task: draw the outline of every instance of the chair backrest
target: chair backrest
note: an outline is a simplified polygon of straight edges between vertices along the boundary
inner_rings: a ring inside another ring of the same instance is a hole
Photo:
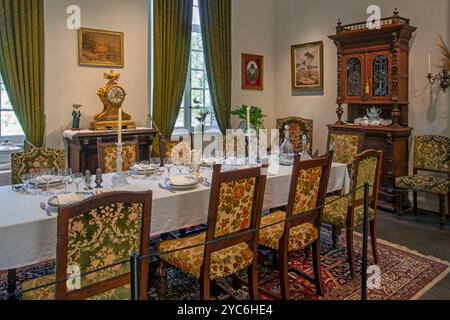
[[[65,160],[65,151],[63,150],[44,148],[34,148],[11,154],[11,169],[12,173],[11,178],[11,183],[16,184],[21,183],[21,175],[25,173],[37,173],[43,169],[64,169],[66,165]]]
[[[222,172],[222,165],[214,165],[211,186],[206,242],[217,240],[211,244],[206,244],[202,269],[205,272],[209,273],[210,268],[211,254],[216,251],[233,246],[240,243],[246,242],[255,255],[258,247],[258,238],[259,234],[258,230],[260,223],[267,173],[267,165],[259,166],[237,170],[227,171]]]
[[[103,172],[106,173],[117,172],[117,146],[115,142],[102,142],[101,137],[97,141],[98,163]],[[131,141],[127,141],[123,142],[122,157],[122,171],[128,171],[133,162],[139,162],[139,142],[137,136]]]
[[[173,149],[174,147],[182,142],[188,142],[192,149],[192,139],[190,133],[189,135],[185,135],[179,136],[178,140],[173,140],[165,138],[161,135],[158,136],[159,146],[159,155],[161,163],[161,166],[164,165],[164,159],[170,159],[172,154]]]
[[[306,222],[312,222],[319,230],[327,190],[329,177],[332,163],[333,151],[330,151],[327,155],[315,158],[311,160],[304,161],[300,161],[300,155],[295,155],[291,179],[290,190],[288,202],[286,209],[286,219],[293,219],[285,223],[285,234],[289,234],[289,230],[293,227]]]
[[[56,279],[66,279],[75,271],[80,275],[127,260],[132,254],[137,253],[143,256],[147,256],[149,252],[149,245],[152,197],[152,191],[135,193],[129,192],[119,192],[107,193],[68,207],[60,208],[57,225],[58,231],[56,270]],[[130,284],[130,263],[119,264],[119,265],[89,274],[80,278],[80,288],[68,288],[65,280],[56,284],[56,300],[73,299],[80,300],[103,294]],[[140,299],[147,299],[147,279],[148,263],[143,258],[140,268]]]
[[[279,130],[280,144],[281,145],[285,138],[285,126],[288,125],[289,127],[289,136],[290,140],[293,145],[295,153],[299,153],[303,151],[302,138],[303,134],[305,134],[308,141],[307,146],[307,150],[308,154],[312,155],[313,135],[313,120],[309,119],[305,119],[301,117],[286,117],[288,118],[277,119],[277,129]]]
[[[350,167],[354,160],[356,155],[361,152],[363,146],[364,138],[364,133],[354,132],[330,132],[328,137],[327,150],[334,150],[333,162],[344,163]]]
[[[422,170],[440,172],[450,174],[450,138],[433,135],[415,136],[414,157],[414,170],[416,174],[418,170]]]
[[[356,155],[353,167],[352,178],[352,189],[358,189],[350,195],[351,205],[355,208],[363,204],[364,202],[364,186],[367,182],[370,186],[369,197],[369,201],[371,205],[375,205],[378,198],[379,187],[382,167],[383,153],[382,151],[371,150],[367,150],[357,155]]]

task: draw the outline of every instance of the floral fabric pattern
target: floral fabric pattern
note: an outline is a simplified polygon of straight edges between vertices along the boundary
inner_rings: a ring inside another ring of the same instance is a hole
[[[254,177],[250,179],[234,181],[221,184],[217,217],[217,221],[215,229],[215,238],[220,237],[249,228],[250,226],[256,180]]]
[[[447,195],[450,191],[450,180],[432,176],[428,176],[417,175],[411,176],[400,177],[396,179],[395,186],[398,188],[419,191],[434,193],[442,195]]]
[[[117,171],[117,162],[116,164],[117,156],[117,148],[115,144],[111,144],[100,148],[99,157],[99,162],[102,167],[103,173],[111,173]],[[137,142],[129,143],[127,142],[123,144],[122,155],[122,171],[128,171],[130,167],[133,163],[138,161],[138,146]]]
[[[68,234],[68,268],[72,266],[78,268],[81,275],[115,263],[127,260],[132,253],[139,252],[142,224],[143,204],[117,203],[92,210],[88,213],[74,217],[69,219]],[[129,263],[125,263],[86,275],[80,278],[82,288],[93,284],[125,274],[129,272]],[[92,299],[130,299],[129,285],[100,294]],[[55,286],[49,286],[38,290],[31,291],[25,298],[36,299],[55,299]],[[46,284],[55,280],[55,275],[47,277],[41,277],[24,283],[24,288],[32,288],[40,284]]]
[[[293,145],[295,153],[299,153],[303,151],[302,138],[304,133],[307,137],[308,142],[307,145],[307,150],[308,154],[312,155],[313,129],[313,120],[301,118],[302,117],[288,117],[290,118],[278,119],[277,122],[277,128],[279,129],[280,139],[280,144],[284,142],[285,136],[285,126],[289,124],[289,136],[290,140]]]
[[[49,284],[55,282],[55,274],[45,276],[26,281],[22,285],[22,290],[31,290],[22,294],[22,300],[55,300],[56,296],[55,297],[56,285],[49,285],[45,287],[39,289],[33,290],[33,288]],[[117,288],[111,290],[89,298],[88,300],[129,300],[131,296],[130,285],[125,285],[125,286]]]
[[[193,245],[200,245],[196,247],[167,254],[160,255],[162,260],[179,269],[191,275],[197,279],[200,279],[200,273],[203,262],[204,252],[204,246],[199,244],[205,243],[206,233],[202,233],[195,236],[173,240],[164,241],[159,244],[158,251],[162,253],[184,248]],[[212,280],[229,276],[236,273],[250,265],[253,261],[253,253],[245,242],[240,244],[223,249],[212,253],[211,258],[210,276]]]
[[[328,150],[334,150],[333,162],[344,163],[348,166],[352,165],[356,155],[358,154],[360,147],[362,143],[362,136],[358,134],[338,133],[330,133],[329,138]]]
[[[21,176],[25,173],[37,173],[43,169],[54,169],[56,170],[65,168],[65,151],[63,150],[40,148],[34,148],[25,151],[11,154],[12,176],[12,184],[16,184],[21,183]]]
[[[296,195],[295,196],[293,215],[301,214],[303,212],[307,211],[316,207],[320,184],[322,173],[322,167],[314,167],[316,168],[311,168],[300,171],[297,183]]]
[[[282,211],[276,211],[261,218],[261,230],[259,236],[259,244],[273,250],[279,250],[279,243],[284,231],[284,221],[286,217],[286,212]],[[320,232],[310,223],[305,223],[290,229],[289,240],[289,251],[295,251],[306,247],[317,241]],[[262,228],[265,226],[271,225],[278,222],[281,222],[270,227]]]
[[[323,216],[323,222],[329,224],[342,228],[346,228],[347,224],[347,216],[349,208],[349,198],[346,197],[342,198],[338,196],[327,197],[326,202],[327,204],[324,209]],[[354,208],[353,227],[358,226],[362,224],[364,220],[364,205]],[[373,209],[369,207],[369,220],[375,220],[375,213]]]
[[[414,157],[414,167],[420,169],[440,171],[450,173],[450,138],[439,136],[419,136],[415,138]]]
[[[358,200],[364,198],[364,186],[367,182],[369,185],[369,193],[372,194],[375,183],[376,172],[378,160],[377,157],[370,157],[360,161],[358,166],[357,179],[357,183],[356,187],[357,189],[355,199]]]

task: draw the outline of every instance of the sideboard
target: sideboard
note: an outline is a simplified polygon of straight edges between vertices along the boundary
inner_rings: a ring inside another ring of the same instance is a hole
[[[98,164],[97,151],[97,143],[100,138],[102,142],[117,142],[117,131],[92,131],[84,130],[82,131],[65,131],[63,135],[66,147],[68,162],[68,166],[75,172],[83,172],[86,170],[90,170],[93,174],[99,166]],[[136,139],[139,141],[139,160],[149,159],[151,154],[151,147],[154,139],[157,134],[157,131],[153,129],[143,128],[139,128],[134,130],[123,130],[122,136],[124,141],[128,141]]]

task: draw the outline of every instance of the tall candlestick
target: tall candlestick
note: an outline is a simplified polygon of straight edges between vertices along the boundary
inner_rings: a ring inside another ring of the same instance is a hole
[[[428,74],[431,74],[431,54],[429,54],[428,57]]]
[[[118,144],[122,144],[122,108],[119,108],[118,113]]]
[[[247,126],[247,130],[250,130],[250,108],[251,107],[247,106],[246,114]]]

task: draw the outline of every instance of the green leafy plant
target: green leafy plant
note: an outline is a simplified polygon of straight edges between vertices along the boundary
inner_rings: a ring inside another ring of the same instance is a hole
[[[211,114],[211,109],[206,107],[200,106],[192,106],[194,107],[189,107],[193,110],[197,110],[197,115],[194,117],[202,127],[202,132],[204,132],[205,128],[205,123],[208,116],[209,115]]]
[[[264,118],[268,116],[263,113],[261,108],[257,106],[251,106],[250,111],[250,123],[253,128],[257,131],[264,128]],[[248,106],[246,105],[242,105],[242,106],[232,111],[231,114],[238,117],[244,123],[246,123],[247,119],[247,110]]]
[[[441,49],[442,55],[442,68],[448,70],[450,70],[450,50],[448,46],[446,44],[444,40],[440,34],[440,41],[439,48]]]

